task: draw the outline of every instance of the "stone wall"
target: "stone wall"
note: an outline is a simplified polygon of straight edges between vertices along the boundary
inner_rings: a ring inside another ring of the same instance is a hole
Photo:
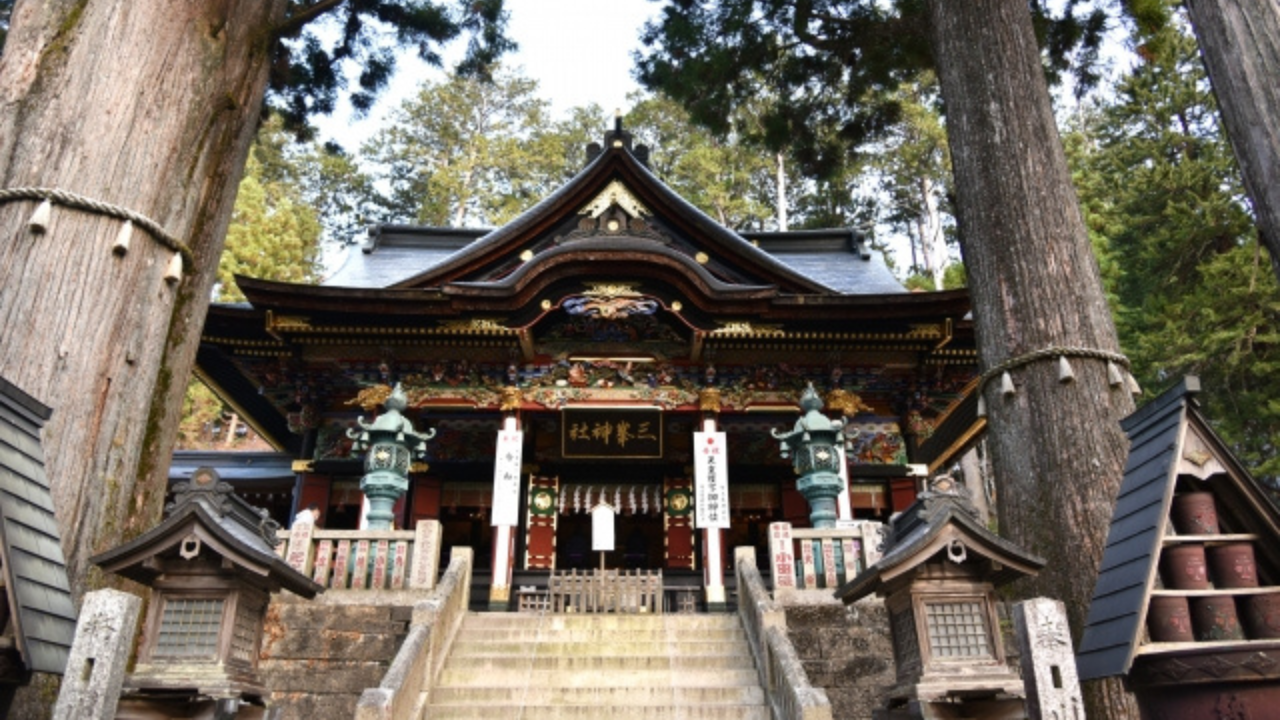
[[[825,689],[832,706],[833,717],[849,720],[870,720],[873,710],[883,706],[883,695],[893,682],[895,673],[887,611],[879,599],[869,598],[849,606],[838,603],[795,605],[785,606],[788,633],[812,685]]]
[[[378,686],[407,633],[414,603],[424,598],[427,593],[350,591],[330,590],[310,602],[284,592],[273,598],[266,617],[260,663],[261,679],[271,691],[267,706],[281,708],[280,720],[349,720],[354,716],[357,699],[365,688]]]

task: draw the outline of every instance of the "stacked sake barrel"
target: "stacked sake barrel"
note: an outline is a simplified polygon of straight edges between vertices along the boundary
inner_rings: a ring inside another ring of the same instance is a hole
[[[1175,533],[1167,533],[1162,543],[1159,567],[1162,588],[1153,591],[1149,608],[1147,626],[1152,641],[1160,643],[1219,642],[1280,638],[1280,587],[1260,587],[1254,552],[1257,535],[1225,533],[1220,529],[1214,494],[1210,492],[1181,492],[1174,495],[1170,516]]]

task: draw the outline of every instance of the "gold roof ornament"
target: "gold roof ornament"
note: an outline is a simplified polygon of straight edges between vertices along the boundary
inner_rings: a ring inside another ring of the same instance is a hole
[[[587,215],[596,219],[611,207],[616,204],[632,217],[647,216],[652,214],[643,204],[639,202],[619,180],[613,180],[591,201],[578,214]]]
[[[717,388],[703,388],[698,395],[699,410],[702,412],[719,413],[721,411],[722,403],[721,391]]]
[[[512,386],[508,386],[501,389],[500,412],[513,412],[517,411],[522,407],[523,401],[523,395],[520,388]]]

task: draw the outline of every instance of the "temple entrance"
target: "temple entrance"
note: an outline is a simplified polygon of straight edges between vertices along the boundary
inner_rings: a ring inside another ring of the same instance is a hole
[[[615,536],[614,551],[604,553],[604,569],[659,569],[664,567],[664,540],[662,515],[620,514],[615,517]],[[557,537],[556,568],[587,570],[601,568],[601,553],[591,550],[592,538],[591,515],[585,513],[564,515],[559,518]]]

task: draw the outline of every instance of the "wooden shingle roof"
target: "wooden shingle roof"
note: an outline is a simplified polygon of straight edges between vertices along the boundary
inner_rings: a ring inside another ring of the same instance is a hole
[[[1280,550],[1272,540],[1280,536],[1280,513],[1264,491],[1236,459],[1200,413],[1194,396],[1200,389],[1198,378],[1189,377],[1121,422],[1132,443],[1077,658],[1078,675],[1082,681],[1126,674],[1139,653],[1161,651],[1147,642],[1144,632],[1148,603],[1158,579],[1158,561],[1163,539],[1172,532],[1168,513],[1179,480],[1212,490],[1218,502],[1218,515],[1230,532],[1256,534],[1264,540],[1255,544],[1260,579],[1275,585],[1280,579]]]
[[[64,673],[77,619],[77,612],[72,600],[49,483],[44,468],[40,431],[52,412],[12,384],[0,377],[0,556],[7,601],[13,613],[16,644],[28,671],[60,674]]]

